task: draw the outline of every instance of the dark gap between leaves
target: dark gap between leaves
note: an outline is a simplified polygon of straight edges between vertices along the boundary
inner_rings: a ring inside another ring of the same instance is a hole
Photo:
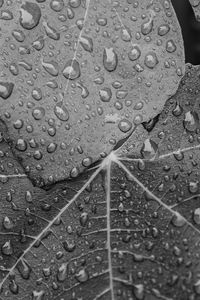
[[[189,0],[172,0],[172,3],[177,15],[182,31],[184,42],[186,63],[193,63],[191,64],[196,65],[200,64],[200,22],[197,22],[195,18],[194,13],[189,2]]]

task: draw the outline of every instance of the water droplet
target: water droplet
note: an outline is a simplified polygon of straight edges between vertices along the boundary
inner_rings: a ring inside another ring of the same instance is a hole
[[[11,95],[13,91],[14,85],[13,83],[5,82],[0,82],[0,97],[4,99],[7,99]]]
[[[12,63],[9,65],[9,69],[12,75],[17,76],[19,73],[19,69],[16,63]]]
[[[67,269],[68,263],[64,263],[59,267],[58,271],[57,276],[58,281],[61,282],[65,281],[65,280],[67,276]]]
[[[152,31],[153,27],[153,20],[149,20],[149,21],[142,24],[141,27],[141,31],[143,35],[147,35],[148,34]]]
[[[4,228],[8,230],[12,229],[14,226],[14,225],[12,221],[9,217],[5,216],[3,219],[3,222],[2,223]]]
[[[189,182],[189,187],[188,188],[190,193],[194,194],[198,192],[199,188],[199,182],[197,181],[195,182]]]
[[[80,219],[80,223],[82,226],[86,226],[87,223],[89,219],[88,213],[85,212],[81,214]]]
[[[190,111],[186,113],[183,121],[183,125],[186,130],[190,132],[193,132],[198,128],[199,124],[199,117],[197,113],[193,111]]]
[[[182,114],[183,110],[183,109],[177,101],[175,107],[172,112],[174,116],[178,117],[179,116]]]
[[[43,25],[45,29],[46,35],[50,38],[54,40],[58,40],[60,39],[60,35],[59,31],[58,33],[56,29],[51,26],[46,22],[43,22]]]
[[[105,48],[103,54],[103,64],[105,68],[108,72],[110,72],[114,71],[117,67],[118,62],[118,58],[117,54],[113,48],[112,47],[110,48]]]
[[[80,43],[85,51],[92,52],[93,50],[93,41],[90,37],[82,36],[81,35],[80,42]]]
[[[19,42],[23,42],[25,39],[25,33],[24,35],[23,31],[19,30],[13,30],[12,32],[12,36]]]
[[[18,295],[19,287],[16,283],[14,279],[11,279],[10,283],[9,284],[9,288],[12,293],[16,295],[17,293]]]
[[[33,116],[35,120],[40,120],[44,117],[45,113],[45,112],[44,108],[40,107],[38,107],[34,109],[32,113]]]
[[[128,56],[131,61],[135,61],[135,60],[139,59],[139,58],[141,55],[141,51],[139,47],[137,46],[135,46],[133,47],[132,48],[128,53]]]
[[[200,295],[200,279],[198,279],[194,284],[194,289],[196,294],[199,295]]]
[[[80,88],[82,92],[81,93],[81,97],[84,99],[88,97],[89,93],[89,92],[86,86],[84,86],[81,82],[77,82],[79,83],[76,83],[77,87],[79,87]]]
[[[170,30],[170,29],[169,25],[165,24],[161,25],[158,27],[158,34],[161,36],[163,36],[167,34]]]
[[[132,124],[131,122],[126,119],[122,119],[119,123],[118,126],[121,131],[125,133],[131,130],[133,125]]]
[[[185,224],[185,219],[178,213],[177,213],[174,215],[173,216],[171,220],[172,224],[176,227],[183,227]]]
[[[73,60],[69,60],[66,64],[63,70],[63,75],[68,79],[73,80],[79,77],[80,77],[81,71],[80,73],[80,69],[79,62],[75,59]]]
[[[101,101],[105,102],[109,102],[111,100],[112,96],[112,92],[110,88],[106,88],[106,87],[102,89],[99,91],[99,93]]]
[[[76,167],[72,168],[72,169],[70,173],[70,175],[72,178],[76,178],[79,174],[79,169]]]
[[[143,300],[145,296],[145,294],[144,285],[142,284],[136,284],[138,285],[134,285],[134,294],[137,300]]]
[[[32,294],[32,300],[43,300],[45,295],[45,293],[42,289],[41,291],[33,291]]]
[[[30,278],[31,269],[27,263],[26,263],[23,259],[19,261],[17,265],[17,268],[22,278],[26,280]]]
[[[107,18],[100,17],[96,19],[96,23],[100,26],[106,26],[107,24]]]
[[[64,7],[64,3],[63,0],[51,0],[50,5],[51,9],[52,9],[57,12],[61,11]]]
[[[33,48],[37,50],[38,51],[42,50],[44,47],[44,37],[42,36],[38,37],[32,44]]]
[[[13,15],[11,11],[7,10],[1,10],[0,13],[0,19],[5,20],[12,20],[13,19]]]
[[[78,8],[80,6],[81,2],[81,0],[69,0],[69,5],[73,8]]]
[[[158,64],[158,60],[157,56],[155,52],[149,52],[145,57],[145,58],[144,62],[147,67],[151,69],[156,68],[154,67]]]
[[[150,139],[146,139],[143,144],[141,151],[142,157],[145,159],[153,159],[155,156],[158,149],[158,145],[152,140]]]
[[[84,269],[80,269],[79,271],[75,276],[78,281],[82,283],[87,281],[89,279],[89,275],[87,271],[83,268]]]
[[[169,40],[168,42],[167,40],[166,47],[167,52],[172,53],[176,51],[176,49],[177,49],[175,44],[173,40]]]
[[[195,223],[195,224],[200,225],[200,208],[198,208],[194,210],[193,215],[193,219]]]
[[[42,99],[42,92],[40,88],[34,88],[32,91],[32,95],[33,99],[37,100],[38,101]]]
[[[59,72],[59,67],[57,62],[53,61],[45,62],[43,60],[42,64],[43,68],[51,75],[53,76],[57,76]]]
[[[75,242],[73,241],[64,241],[63,244],[64,249],[68,252],[73,252],[75,250],[76,246]]]
[[[132,38],[130,29],[128,28],[123,27],[121,31],[121,36],[122,40],[126,42],[131,41],[131,37]]]
[[[17,140],[15,148],[20,151],[25,151],[27,149],[27,145],[26,141],[25,141],[21,138]]]
[[[68,111],[66,107],[63,103],[64,102],[60,102],[56,104],[54,108],[54,112],[58,119],[62,121],[67,121],[69,119],[69,115]]]
[[[37,4],[30,2],[24,2],[26,3],[22,5],[20,11],[20,23],[22,27],[28,30],[32,29],[38,25],[41,17],[41,12],[40,8]]]
[[[11,244],[11,241],[10,240],[8,241],[3,244],[1,249],[3,254],[7,256],[9,256],[13,254],[13,248]]]
[[[92,158],[90,157],[86,157],[88,158],[84,158],[82,162],[82,165],[85,167],[89,167],[92,163]]]

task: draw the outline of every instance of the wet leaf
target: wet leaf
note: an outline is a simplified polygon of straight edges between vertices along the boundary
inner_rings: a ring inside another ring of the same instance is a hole
[[[158,114],[162,109],[166,100],[175,93],[184,72],[184,52],[181,31],[174,11],[170,1],[146,0],[141,1],[75,0],[65,1],[61,0],[41,1],[1,1],[1,63],[0,95],[1,107],[0,116],[7,128],[6,138],[23,167],[28,177],[37,185],[49,185],[65,178],[76,177],[86,168],[109,153],[119,141],[130,135],[140,123],[147,122]]]
[[[62,300],[60,299],[104,300],[139,299],[151,300],[160,299],[170,300],[183,299],[199,299],[200,292],[199,269],[199,248],[200,244],[199,167],[200,162],[199,123],[200,84],[199,82],[200,68],[189,65],[176,95],[167,101],[163,111],[152,129],[148,131],[141,125],[136,129],[147,134],[146,139],[137,148],[137,154],[129,144],[125,144],[105,158],[94,168],[85,172],[76,179],[70,180],[54,185],[45,191],[31,185],[27,178],[17,176],[1,183],[3,191],[14,190],[13,199],[9,201],[2,197],[3,208],[1,234],[3,239],[0,243],[2,259],[0,264],[1,300],[35,299]],[[13,168],[8,162],[12,159],[14,167],[22,171],[2,140],[2,146],[8,154],[1,155],[2,174],[13,174]],[[18,186],[20,182],[32,192],[32,197],[28,196],[29,202]],[[20,240],[19,229],[24,228],[24,241]],[[16,202],[21,209],[13,211]],[[12,247],[14,241],[16,247]]]
[[[199,20],[200,22],[200,1],[198,0],[189,0],[190,3],[194,12],[195,16],[198,22]]]

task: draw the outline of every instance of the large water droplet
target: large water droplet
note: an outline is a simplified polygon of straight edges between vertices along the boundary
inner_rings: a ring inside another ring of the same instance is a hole
[[[190,111],[185,114],[185,119],[184,117],[183,124],[185,129],[190,132],[193,132],[198,128],[199,124],[199,118],[198,114],[194,111]]]
[[[64,7],[64,3],[63,0],[51,0],[50,5],[50,6],[53,10],[57,12],[61,11]]]
[[[110,48],[105,48],[103,54],[103,64],[106,70],[110,72],[114,71],[117,67],[118,62],[118,58],[117,54],[113,48],[112,47]]]
[[[189,182],[189,184],[188,188],[190,193],[194,194],[198,192],[199,188],[199,182],[197,181],[193,181],[195,182]]]
[[[53,61],[45,62],[43,60],[42,64],[43,68],[51,75],[53,76],[57,76],[59,72],[59,67],[57,62]]]
[[[158,145],[152,140],[150,139],[146,139],[143,144],[141,151],[142,157],[145,159],[153,159],[155,156],[158,149]]]
[[[80,42],[80,43],[85,51],[92,52],[93,50],[93,41],[90,37],[82,36],[81,35]]]
[[[50,38],[54,40],[59,40],[60,38],[60,34],[56,29],[51,26],[46,22],[43,22],[43,25],[45,29],[46,35]]]
[[[171,53],[175,52],[177,48],[173,40],[169,40],[168,42],[167,40],[166,47],[167,52]]]
[[[145,295],[144,285],[142,284],[136,284],[138,285],[134,285],[134,294],[137,300],[143,300]]]
[[[45,293],[42,289],[41,291],[33,291],[32,294],[32,300],[43,300],[45,295]]]
[[[135,46],[133,47],[132,48],[128,53],[128,56],[131,61],[134,61],[138,59],[141,55],[141,51],[139,47],[137,46]]]
[[[66,251],[69,252],[73,252],[75,250],[76,246],[75,242],[73,241],[69,241],[67,240],[63,242],[63,246]]]
[[[125,133],[131,130],[133,125],[130,121],[126,119],[122,119],[119,123],[118,126],[121,131]]]
[[[27,280],[28,279],[30,278],[31,269],[29,265],[23,260],[23,259],[19,261],[17,265],[17,268],[22,278]]]
[[[64,263],[59,267],[58,271],[57,276],[58,281],[61,282],[62,282],[66,279],[67,275],[67,269],[68,263]]]
[[[40,107],[38,107],[34,109],[32,113],[33,116],[35,120],[40,120],[44,117],[45,113],[45,112],[44,108]]]
[[[13,248],[11,244],[11,241],[10,240],[8,241],[3,244],[1,250],[2,248],[2,253],[7,256],[9,256],[13,254]]]
[[[152,52],[150,52],[146,54],[144,62],[147,67],[151,69],[153,69],[158,63],[158,59],[156,53],[151,51]]]
[[[0,96],[1,98],[6,99],[11,95],[13,91],[14,85],[13,83],[5,82],[0,82]]]
[[[106,87],[102,89],[99,91],[99,93],[101,101],[105,102],[109,102],[111,100],[112,96],[112,92],[110,88],[106,88]]]
[[[73,60],[69,60],[66,64],[63,70],[63,75],[68,79],[73,80],[79,77],[80,77],[81,72],[80,71],[80,67],[79,62],[75,59]]]
[[[32,29],[38,25],[41,17],[41,12],[40,8],[37,4],[30,2],[24,2],[26,3],[22,5],[20,11],[20,23],[22,26],[24,28],[29,30]]]
[[[12,229],[14,226],[14,225],[12,221],[9,217],[5,216],[3,219],[3,222],[2,223],[4,228],[8,230]]]
[[[87,271],[85,270],[87,269],[82,268],[84,269],[80,269],[78,273],[75,275],[77,280],[82,283],[87,281],[89,279],[89,275]]]
[[[200,225],[200,208],[198,208],[194,210],[193,215],[193,219],[195,223],[195,224]]]
[[[54,108],[54,112],[58,119],[62,121],[67,121],[69,119],[69,115],[68,111],[66,107],[63,103],[64,102],[60,102],[56,104]]]
[[[144,22],[141,26],[141,31],[143,35],[147,35],[148,34],[152,31],[153,27],[153,20],[149,20],[148,22]]]
[[[165,35],[169,32],[170,28],[169,25],[165,24],[161,25],[158,27],[158,33],[160,36],[164,36]]]
[[[178,213],[177,213],[174,215],[173,216],[171,220],[172,224],[176,227],[183,227],[185,224],[186,223],[184,218]]]

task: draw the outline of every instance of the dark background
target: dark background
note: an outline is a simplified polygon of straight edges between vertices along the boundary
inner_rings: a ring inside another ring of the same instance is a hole
[[[188,0],[172,0],[172,4],[173,4],[177,14],[182,30],[185,46],[186,63],[187,62],[189,62],[193,64],[200,64],[200,22],[197,22],[194,16],[194,14]]]

